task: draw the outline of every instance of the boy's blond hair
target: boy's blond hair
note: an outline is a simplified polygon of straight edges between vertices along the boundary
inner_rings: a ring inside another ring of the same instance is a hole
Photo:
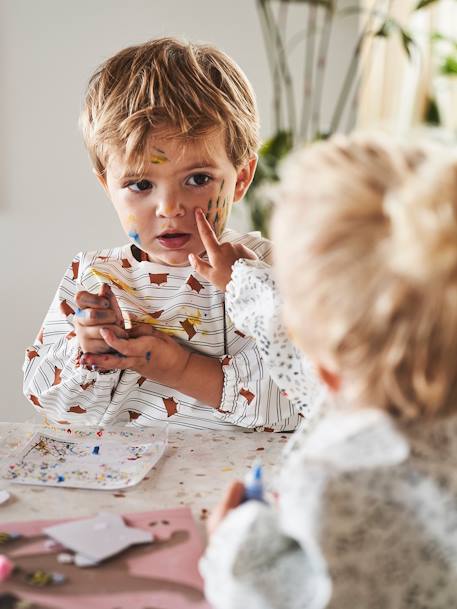
[[[273,226],[278,275],[285,300],[285,320],[298,344],[326,368],[341,375],[343,392],[354,405],[377,406],[404,418],[457,412],[457,156],[454,151],[414,145],[404,146],[379,136],[340,136],[295,153],[283,166],[281,183],[272,195],[277,203]]]
[[[105,170],[111,154],[120,154],[134,167],[142,168],[147,148],[147,141],[151,133],[167,134],[184,140],[208,135],[218,129],[224,128],[227,154],[236,169],[255,154],[258,147],[258,118],[254,93],[246,77],[237,64],[223,52],[211,46],[187,43],[171,38],[161,38],[124,49],[106,61],[99,67],[90,80],[80,121],[84,139],[96,171],[101,175]]]

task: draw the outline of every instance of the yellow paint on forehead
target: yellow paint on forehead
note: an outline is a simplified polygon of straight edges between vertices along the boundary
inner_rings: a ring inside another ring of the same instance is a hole
[[[150,158],[150,162],[154,164],[158,164],[159,165],[168,162],[168,160],[166,156],[159,154],[161,155],[154,155],[154,156]]]

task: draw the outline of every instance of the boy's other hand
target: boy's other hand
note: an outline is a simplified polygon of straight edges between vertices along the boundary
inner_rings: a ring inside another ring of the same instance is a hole
[[[93,353],[106,353],[111,351],[111,347],[104,341],[100,334],[100,327],[109,327],[118,337],[123,338],[127,337],[121,312],[116,299],[110,288],[107,284],[103,284],[99,291],[99,294],[95,294],[85,291],[80,291],[76,293],[76,303],[78,307],[76,311],[74,320],[75,330],[81,349],[84,353],[88,352]]]
[[[128,332],[129,338],[117,336],[116,330],[112,326],[97,328],[104,342],[114,353],[85,353],[81,358],[81,363],[88,367],[95,366],[97,370],[124,369],[130,369],[147,378],[172,388],[177,388],[190,359],[191,351],[182,346],[173,338],[145,324],[140,324]]]
[[[209,281],[220,290],[224,291],[231,278],[233,264],[239,259],[257,259],[256,254],[251,250],[242,244],[220,243],[215,234],[213,229],[201,209],[196,209],[195,214],[197,226],[201,240],[205,248],[209,262],[204,261],[200,257],[193,254],[189,254],[189,261],[193,268],[203,277]]]
[[[234,481],[228,488],[222,500],[216,506],[212,512],[208,520],[207,527],[208,536],[210,537],[215,531],[222,521],[230,511],[240,505],[244,497],[245,491],[245,487],[243,483],[239,481]]]

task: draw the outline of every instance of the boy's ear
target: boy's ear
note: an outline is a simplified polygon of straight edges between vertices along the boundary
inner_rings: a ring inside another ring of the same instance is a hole
[[[317,366],[317,371],[321,379],[330,390],[335,393],[339,391],[341,387],[341,378],[338,374],[327,369],[320,365]]]
[[[256,155],[250,159],[238,170],[233,201],[237,202],[242,199],[249,187],[253,179],[257,164],[258,160],[258,155]]]

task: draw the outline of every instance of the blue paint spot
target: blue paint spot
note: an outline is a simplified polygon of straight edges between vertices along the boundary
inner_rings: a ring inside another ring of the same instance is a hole
[[[60,475],[57,477],[57,481],[59,482],[63,482],[65,480],[64,476]]]
[[[100,447],[98,446],[94,446],[92,453],[95,455],[98,455],[99,453]]]
[[[131,230],[128,232],[128,236],[138,245],[140,245],[140,237],[139,233],[135,230]]]
[[[151,359],[151,352],[149,351],[147,352],[146,353],[146,360],[149,362]]]
[[[76,317],[85,317],[86,313],[85,310],[78,307],[75,309],[75,313]]]

